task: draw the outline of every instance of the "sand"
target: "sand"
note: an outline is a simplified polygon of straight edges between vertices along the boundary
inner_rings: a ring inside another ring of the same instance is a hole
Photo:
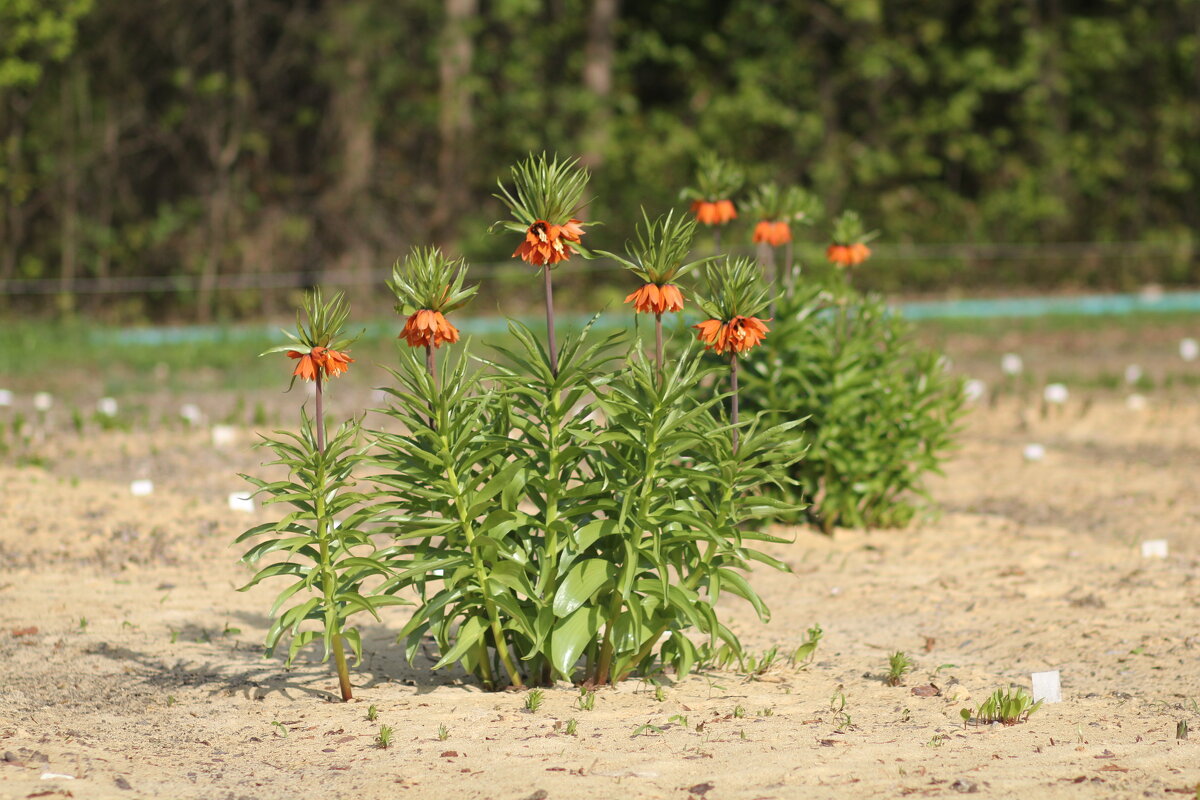
[[[525,711],[525,693],[486,693],[454,670],[431,672],[428,652],[410,667],[392,642],[407,613],[402,607],[364,628],[366,658],[353,674],[356,700],[336,703],[330,668],[303,656],[292,669],[261,653],[272,587],[235,592],[248,575],[231,543],[238,532],[267,516],[229,510],[226,495],[244,487],[234,473],[258,468],[249,430],[230,449],[214,451],[207,432],[165,427],[152,433],[55,431],[41,446],[46,465],[0,465],[0,797],[153,798],[671,798],[740,799],[986,795],[1049,798],[1193,797],[1200,780],[1200,461],[1200,403],[1186,395],[1151,397],[1149,408],[1134,413],[1115,395],[1072,400],[1045,416],[1011,398],[973,411],[960,449],[933,488],[943,513],[902,531],[780,530],[795,540],[771,550],[794,568],[791,574],[759,570],[752,580],[774,612],[765,626],[735,597],[721,603],[723,612],[754,655],[774,646],[789,655],[814,622],[826,631],[813,663],[801,668],[782,659],[760,675],[728,670],[662,680],[661,700],[650,683],[636,680],[597,693],[593,710],[578,708],[578,690],[564,683],[548,690],[537,712]],[[1031,672],[1061,670],[1063,699],[1012,727],[964,725],[959,712],[1011,683],[1029,687]],[[884,685],[888,654],[896,649],[907,652],[917,666],[900,687]],[[1168,539],[1167,558],[1142,558],[1141,541]],[[130,480],[154,479],[152,497],[130,497]],[[1021,449],[1033,441],[1046,447],[1043,461],[1025,462]],[[374,745],[381,723],[394,729],[389,749]],[[1192,739],[1175,738],[1180,720],[1192,727]]]

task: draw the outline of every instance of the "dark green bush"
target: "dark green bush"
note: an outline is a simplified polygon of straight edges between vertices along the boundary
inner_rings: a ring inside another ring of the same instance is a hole
[[[963,409],[962,382],[947,373],[944,358],[914,342],[911,324],[889,311],[882,298],[862,295],[848,288],[807,284],[780,302],[770,335],[746,360],[742,398],[743,409],[763,414],[768,422],[805,418],[792,442],[805,456],[792,464],[789,471],[796,484],[788,490],[809,504],[802,515],[828,533],[835,526],[888,527],[905,526],[928,498],[923,482],[929,472],[937,472],[952,444]]]

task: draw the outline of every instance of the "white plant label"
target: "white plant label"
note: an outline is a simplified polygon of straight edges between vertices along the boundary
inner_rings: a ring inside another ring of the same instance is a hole
[[[189,403],[181,406],[179,416],[191,425],[196,425],[200,423],[202,419],[202,413],[197,405]]]
[[[253,497],[247,494],[239,492],[229,493],[228,500],[228,504],[231,510],[247,512],[255,512],[255,503]]]
[[[1061,405],[1066,403],[1069,397],[1069,390],[1063,383],[1052,383],[1045,386],[1043,394],[1045,402],[1052,404]]]
[[[1129,410],[1134,411],[1142,411],[1146,409],[1147,405],[1147,400],[1142,394],[1131,394],[1126,399],[1126,405]]]
[[[1061,690],[1060,671],[1056,670],[1044,672],[1032,673],[1032,693],[1034,701],[1043,701],[1048,704],[1062,702]]]
[[[214,447],[221,448],[230,446],[235,443],[237,436],[237,431],[233,426],[227,425],[214,425],[211,430],[212,443]]]
[[[1143,558],[1166,558],[1168,555],[1168,541],[1164,539],[1157,539],[1155,540],[1146,540],[1141,543],[1141,550]]]
[[[148,479],[140,479],[131,482],[130,487],[131,495],[140,497],[152,495],[154,491],[154,485],[152,481]]]
[[[1001,369],[1006,375],[1013,376],[1023,373],[1023,360],[1018,354],[1012,353],[1007,353],[1002,356],[1001,363]]]
[[[1183,338],[1179,344],[1179,353],[1181,358],[1186,361],[1193,361],[1200,357],[1200,345],[1195,338]]]
[[[1140,365],[1134,364],[1130,364],[1125,368],[1124,375],[1125,382],[1128,384],[1136,384],[1143,376],[1143,371]]]
[[[103,397],[97,403],[97,412],[102,415],[108,417],[115,417],[118,412],[118,403],[116,399],[111,397]]]
[[[34,407],[39,412],[47,412],[53,407],[54,401],[52,395],[46,392],[39,392],[34,397]]]
[[[1043,445],[1036,443],[1031,443],[1024,446],[1023,455],[1026,460],[1032,462],[1041,461],[1045,456],[1045,449]]]
[[[10,407],[13,403],[14,397],[12,391],[5,389],[0,389],[0,407]]]
[[[965,382],[963,388],[964,396],[968,402],[977,402],[983,399],[987,394],[987,384],[983,381],[979,379],[972,379]]]

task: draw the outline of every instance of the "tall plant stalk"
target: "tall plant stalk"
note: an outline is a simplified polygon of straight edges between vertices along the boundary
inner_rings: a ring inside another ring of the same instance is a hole
[[[545,302],[548,348],[551,371],[554,377],[558,377],[558,353],[556,340],[552,277],[549,265],[543,267],[545,290]]]
[[[739,444],[739,391],[738,358],[735,351],[730,358],[731,404],[730,418],[732,427],[731,431],[733,452],[736,454]]]

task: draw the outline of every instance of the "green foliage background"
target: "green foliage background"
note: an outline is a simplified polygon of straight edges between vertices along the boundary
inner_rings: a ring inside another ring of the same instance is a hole
[[[483,232],[503,212],[491,197],[496,176],[531,149],[582,155],[595,172],[590,218],[607,221],[591,243],[617,251],[644,203],[653,215],[675,204],[699,153],[710,148],[745,165],[753,181],[799,182],[814,190],[833,211],[852,205],[885,234],[877,265],[862,278],[880,288],[935,289],[951,285],[1018,284],[1124,287],[1146,280],[1195,281],[1190,244],[1197,221],[1200,148],[1200,1],[939,0],[896,2],[877,0],[677,0],[649,3],[614,0],[213,0],[166,4],[152,0],[0,0],[0,282],[40,278],[41,308],[75,309],[79,281],[96,280],[104,308],[124,315],[239,315],[271,310],[271,294],[231,291],[221,276],[251,274],[250,285],[298,284],[385,266],[409,244],[437,242],[479,261],[507,259],[513,244]],[[959,257],[886,258],[886,244],[953,242],[1162,242],[1163,254],[1107,257],[1095,247],[1051,258],[1034,247],[1002,260]]]

